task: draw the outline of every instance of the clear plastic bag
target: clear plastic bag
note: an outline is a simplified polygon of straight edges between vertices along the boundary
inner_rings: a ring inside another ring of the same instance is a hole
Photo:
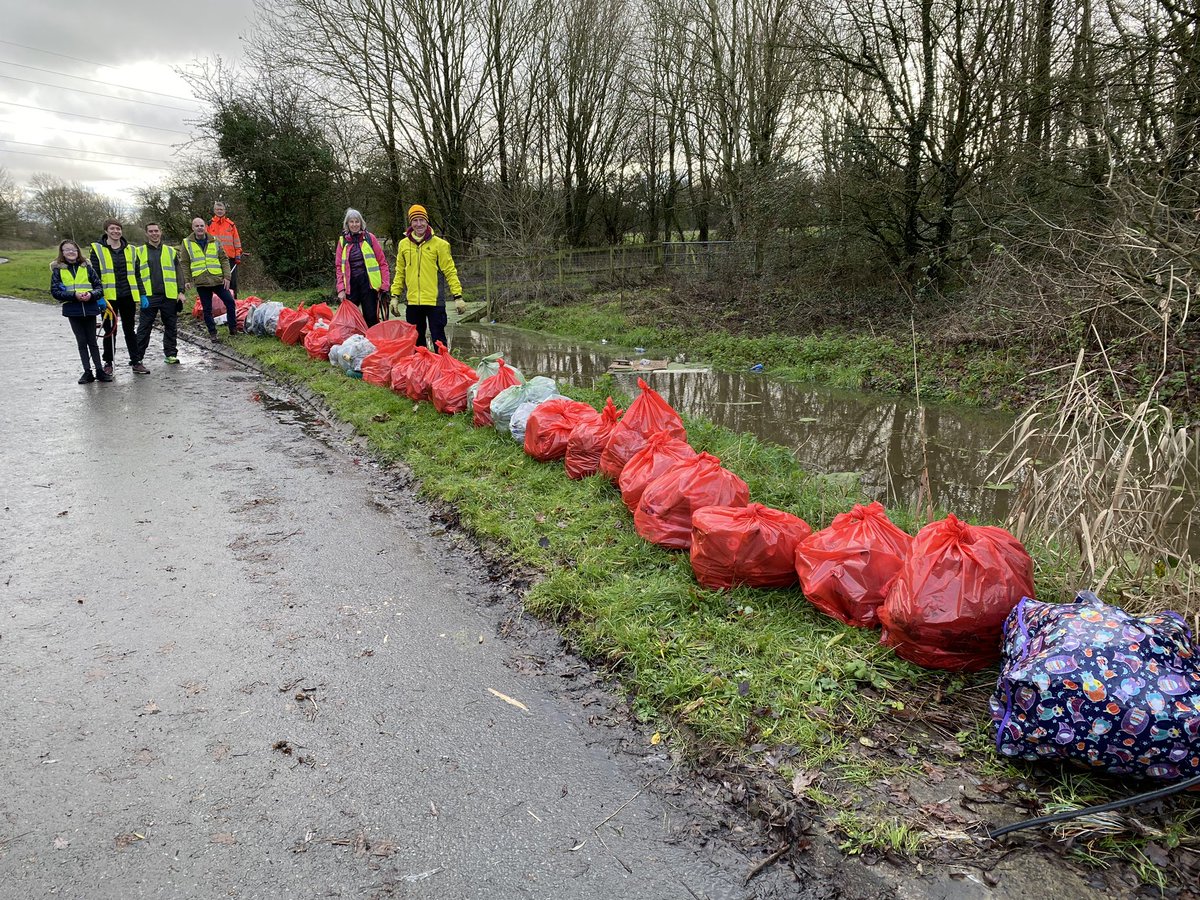
[[[512,386],[500,392],[491,402],[490,411],[494,427],[503,434],[511,434],[511,420],[518,407],[528,401],[540,401],[558,395],[557,386],[553,379],[543,376],[535,376],[526,383]]]
[[[377,350],[375,346],[363,335],[352,335],[343,343],[335,345],[331,348],[329,356],[331,363],[338,366],[347,374],[361,370],[362,361]]]
[[[511,416],[509,431],[514,440],[519,444],[524,445],[526,427],[530,416],[538,406],[552,399],[565,399],[556,393],[548,397],[532,400],[527,400],[520,404]]]

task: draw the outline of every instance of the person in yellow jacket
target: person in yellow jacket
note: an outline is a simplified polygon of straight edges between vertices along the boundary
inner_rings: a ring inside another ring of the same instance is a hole
[[[459,314],[465,310],[461,286],[448,242],[432,233],[425,207],[413,204],[408,211],[409,228],[399,244],[391,289],[393,316],[399,317],[401,298],[405,304],[405,319],[417,328],[418,345],[429,347],[426,335],[427,327],[431,341],[448,344],[445,331],[447,317],[445,301],[447,292],[452,296]]]

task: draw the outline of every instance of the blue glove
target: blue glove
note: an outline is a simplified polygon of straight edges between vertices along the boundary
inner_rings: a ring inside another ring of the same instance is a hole
[[[101,298],[97,301],[98,306],[101,310],[105,309],[107,305],[105,299]]]
[[[149,301],[146,295],[141,295],[140,305],[142,309],[147,309],[149,306]]]

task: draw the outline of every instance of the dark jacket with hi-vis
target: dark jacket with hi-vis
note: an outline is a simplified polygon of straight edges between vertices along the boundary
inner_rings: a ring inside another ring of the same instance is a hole
[[[183,287],[188,281],[180,265],[178,248],[161,243],[157,247],[148,243],[135,249],[135,264],[138,284],[141,294],[151,300],[174,300],[178,298]]]
[[[186,282],[201,287],[217,287],[230,278],[230,267],[229,260],[219,241],[209,234],[202,242],[197,241],[193,234],[182,240],[179,251],[178,264]]]
[[[70,317],[95,316],[101,312],[97,301],[102,297],[102,287],[99,274],[89,263],[81,261],[75,265],[63,264],[56,262],[51,264],[51,279],[50,292],[53,298],[60,303],[62,315]],[[79,291],[89,291],[92,295],[87,302],[80,301],[75,294]]]

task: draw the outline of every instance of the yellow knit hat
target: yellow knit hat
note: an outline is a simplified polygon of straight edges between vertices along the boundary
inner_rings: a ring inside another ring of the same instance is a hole
[[[428,216],[426,208],[423,205],[415,204],[409,208],[407,215],[409,222],[416,216],[419,215],[428,220]]]

